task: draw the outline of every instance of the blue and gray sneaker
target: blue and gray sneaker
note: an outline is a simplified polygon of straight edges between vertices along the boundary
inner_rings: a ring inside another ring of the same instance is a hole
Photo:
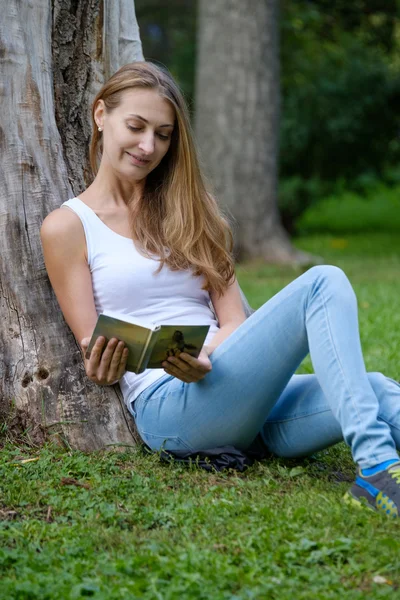
[[[383,470],[368,476],[363,475],[360,468],[355,482],[345,496],[345,500],[350,503],[360,506],[363,504],[372,509],[386,514],[393,517],[398,517],[400,512],[400,462],[395,462]]]

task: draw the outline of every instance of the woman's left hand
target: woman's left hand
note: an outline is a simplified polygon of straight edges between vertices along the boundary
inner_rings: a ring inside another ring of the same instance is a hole
[[[172,375],[185,382],[188,383],[196,382],[204,378],[208,372],[212,371],[212,365],[207,353],[206,350],[202,349],[197,359],[184,352],[180,353],[179,356],[170,357],[161,364],[167,374]]]

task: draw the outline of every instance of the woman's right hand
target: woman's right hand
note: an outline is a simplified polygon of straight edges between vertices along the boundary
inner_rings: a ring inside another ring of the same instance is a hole
[[[106,340],[102,335],[97,339],[91,351],[90,358],[86,360],[85,355],[91,338],[84,338],[81,342],[83,353],[85,369],[90,380],[98,385],[113,385],[121,378],[125,371],[129,350],[125,346],[124,342],[114,338],[110,339],[103,352],[103,348]]]

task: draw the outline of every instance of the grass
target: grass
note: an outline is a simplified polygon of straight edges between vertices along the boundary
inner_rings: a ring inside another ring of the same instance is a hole
[[[147,455],[140,449],[89,454],[46,446],[42,448],[5,444],[0,455],[0,600],[65,600],[90,597],[96,600],[147,599],[245,600],[250,599],[308,600],[400,597],[400,524],[377,514],[346,506],[341,500],[355,473],[348,449],[342,444],[302,461],[267,460],[256,464],[245,473],[213,473],[160,463],[157,455]],[[368,370],[377,370],[399,380],[399,354],[400,240],[397,234],[381,233],[348,236],[316,235],[297,240],[297,245],[344,269],[352,282],[359,300],[361,337]],[[293,270],[267,267],[256,261],[239,267],[238,278],[252,306],[256,308],[300,273]],[[312,364],[306,359],[299,372],[309,372]]]

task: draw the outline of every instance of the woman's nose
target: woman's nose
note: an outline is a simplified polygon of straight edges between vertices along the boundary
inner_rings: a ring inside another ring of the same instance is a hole
[[[150,154],[154,152],[154,148],[155,142],[153,133],[144,136],[141,140],[139,146],[140,149],[147,154]]]

